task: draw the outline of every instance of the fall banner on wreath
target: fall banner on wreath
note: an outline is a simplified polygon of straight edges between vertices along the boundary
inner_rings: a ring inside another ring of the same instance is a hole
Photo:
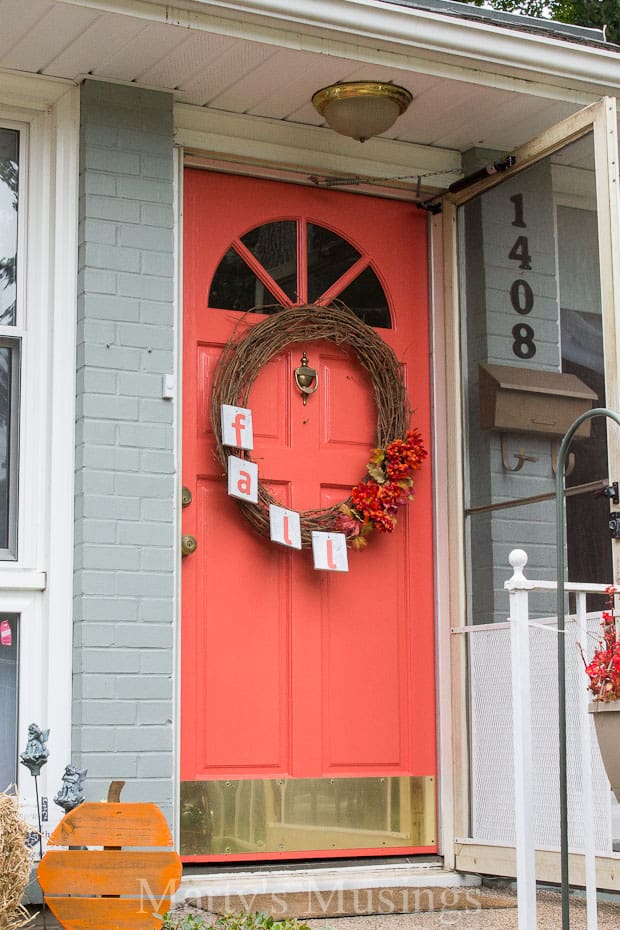
[[[234,335],[224,348],[215,371],[211,402],[211,419],[216,441],[217,454],[228,474],[228,494],[236,498],[245,517],[259,534],[283,545],[298,549],[312,547],[316,570],[348,571],[347,547],[360,550],[365,547],[372,532],[391,533],[396,525],[398,509],[413,499],[414,475],[428,456],[419,430],[410,427],[411,411],[400,364],[391,348],[367,325],[341,303],[328,306],[308,305],[283,308],[240,336]],[[366,473],[345,501],[332,507],[298,513],[282,507],[260,482],[258,467],[248,455],[253,448],[252,412],[246,405],[251,387],[262,367],[289,344],[306,340],[324,340],[352,347],[360,364],[366,371],[372,384],[377,411],[376,446],[366,467]],[[242,455],[230,455],[229,449],[237,450]]]

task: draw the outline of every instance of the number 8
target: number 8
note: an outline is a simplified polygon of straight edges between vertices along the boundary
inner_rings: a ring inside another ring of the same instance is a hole
[[[529,324],[516,324],[512,329],[512,334],[514,338],[513,347],[513,353],[518,357],[522,359],[531,359],[536,353],[536,347],[533,340],[535,334],[533,329]]]

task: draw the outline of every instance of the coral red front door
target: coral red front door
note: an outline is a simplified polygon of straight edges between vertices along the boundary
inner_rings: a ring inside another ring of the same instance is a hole
[[[373,534],[365,551],[349,551],[349,572],[314,571],[310,550],[292,550],[260,537],[240,514],[216,458],[209,420],[210,384],[218,354],[235,329],[265,320],[264,312],[242,315],[253,306],[277,313],[278,306],[340,299],[376,330],[401,360],[413,411],[412,420],[430,447],[426,218],[410,204],[190,169],[185,173],[184,226],[183,484],[192,495],[183,510],[183,533],[195,537],[198,548],[183,560],[181,739],[181,853],[189,859],[286,858],[435,851],[435,733],[431,497],[431,469],[428,460],[418,474],[415,500],[401,510],[393,534]],[[291,345],[261,369],[248,401],[254,419],[254,452],[262,480],[284,505],[299,511],[343,501],[363,475],[374,444],[376,410],[371,387],[355,356],[330,342]],[[293,375],[304,351],[318,375],[318,387],[304,405]]]

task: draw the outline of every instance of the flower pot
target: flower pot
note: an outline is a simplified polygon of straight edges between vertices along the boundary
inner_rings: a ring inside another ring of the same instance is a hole
[[[593,716],[599,748],[608,779],[617,800],[620,801],[620,700],[609,702],[590,702],[588,709]]]

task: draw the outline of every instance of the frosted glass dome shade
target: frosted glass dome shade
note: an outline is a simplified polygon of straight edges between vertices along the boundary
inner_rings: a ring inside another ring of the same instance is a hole
[[[312,98],[312,103],[333,130],[343,135],[362,141],[387,131],[407,108],[413,98],[410,92],[394,84],[375,82],[344,82],[323,88],[315,93]]]

